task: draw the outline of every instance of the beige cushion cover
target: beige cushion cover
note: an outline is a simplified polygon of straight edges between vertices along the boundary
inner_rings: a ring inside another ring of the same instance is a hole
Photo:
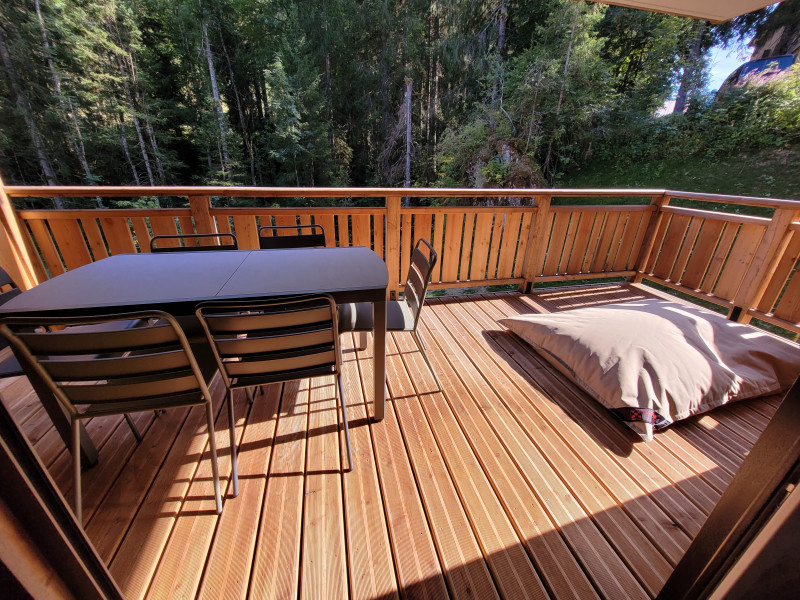
[[[673,422],[729,402],[778,392],[787,389],[800,374],[800,347],[749,326],[736,323],[702,309],[658,299],[571,310],[553,314],[528,315],[504,319],[499,321],[529,343],[554,365],[609,409],[637,408],[652,409],[662,417],[655,425],[658,429]],[[628,422],[647,441],[652,440],[653,424],[640,422]]]

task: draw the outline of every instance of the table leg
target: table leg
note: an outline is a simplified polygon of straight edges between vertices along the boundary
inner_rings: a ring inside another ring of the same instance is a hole
[[[386,372],[386,301],[373,302],[373,311],[374,363],[373,367],[374,373],[374,391],[373,402],[374,420],[380,421],[384,418],[385,410],[385,396],[384,396]]]

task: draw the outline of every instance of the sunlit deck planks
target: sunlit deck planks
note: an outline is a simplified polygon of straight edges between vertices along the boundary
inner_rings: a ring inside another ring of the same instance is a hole
[[[647,293],[634,286],[604,286],[531,295],[501,294],[432,300],[423,313],[422,334],[445,390],[440,392],[409,335],[397,334],[387,341],[387,416],[381,423],[368,422],[364,399],[372,380],[370,350],[356,351],[352,336],[344,336],[345,381],[355,468],[348,474],[332,382],[321,379],[264,388],[251,407],[242,394],[236,396],[240,497],[226,499],[222,516],[215,515],[203,411],[183,409],[135,416],[145,439],[138,447],[121,418],[94,419],[87,428],[100,451],[100,463],[84,474],[85,529],[128,598],[286,598],[290,597],[417,598],[643,598],[655,596],[690,543],[777,406],[776,397],[734,405],[675,426],[646,445],[496,323],[502,316],[633,299]],[[69,457],[25,381],[4,381],[0,393],[67,498],[72,487]],[[226,413],[218,404],[216,426],[224,487],[230,474]],[[219,384],[213,391],[220,401],[224,392]]]

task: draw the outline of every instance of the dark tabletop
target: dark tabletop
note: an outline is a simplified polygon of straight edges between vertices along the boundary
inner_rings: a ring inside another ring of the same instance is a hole
[[[48,280],[18,296],[0,307],[0,315],[46,314],[57,313],[62,315],[98,312],[121,312],[148,309],[165,310],[174,314],[192,314],[198,301],[246,298],[265,298],[310,293],[331,293],[337,302],[384,301],[389,278],[386,266],[379,256],[366,247],[346,247],[342,248],[307,248],[303,249],[121,254],[88,264]]]

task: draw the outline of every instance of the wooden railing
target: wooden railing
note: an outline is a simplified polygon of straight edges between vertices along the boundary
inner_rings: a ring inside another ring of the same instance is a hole
[[[800,333],[800,275],[796,276],[800,251],[800,202],[655,190],[513,190],[514,198],[533,198],[534,206],[402,207],[402,196],[437,198],[479,197],[492,199],[508,198],[511,190],[489,190],[306,188],[121,188],[7,187],[1,197],[6,234],[3,244],[24,258],[34,283],[87,263],[118,253],[147,252],[152,234],[233,232],[242,248],[257,248],[259,226],[319,223],[325,228],[329,245],[369,247],[385,259],[390,272],[390,294],[399,293],[416,238],[427,237],[442,257],[433,275],[432,288],[514,284],[525,290],[537,283],[611,277],[650,280],[728,308],[732,317],[744,322],[757,318]],[[10,210],[9,198],[57,197],[187,197],[188,208],[170,209]],[[212,206],[211,197],[252,197],[269,199],[307,197],[344,198],[363,197],[382,198],[381,206],[373,208],[229,208]],[[774,209],[772,218],[670,206],[676,198]],[[569,198],[639,198],[640,204],[563,205]],[[2,249],[4,267],[16,258]]]

